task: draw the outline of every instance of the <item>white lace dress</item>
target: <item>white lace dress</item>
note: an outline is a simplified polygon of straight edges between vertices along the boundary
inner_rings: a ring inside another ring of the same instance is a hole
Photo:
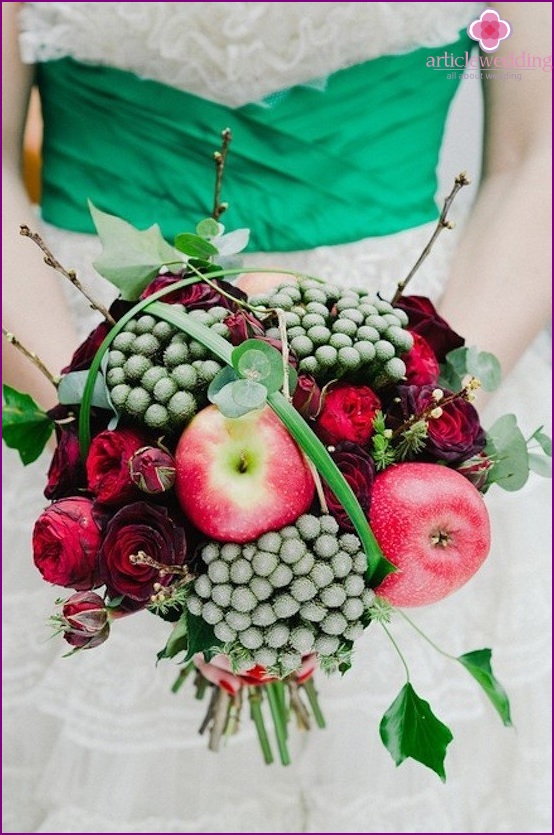
[[[434,774],[408,761],[397,770],[378,738],[378,721],[404,682],[402,670],[385,635],[373,626],[359,642],[352,671],[342,679],[318,679],[328,730],[293,736],[291,766],[264,768],[248,721],[217,757],[196,732],[204,709],[186,685],[177,697],[168,692],[176,673],[170,661],[154,668],[155,653],[164,645],[169,627],[144,611],[116,624],[109,641],[94,651],[63,660],[60,641],[48,641],[47,619],[57,592],[44,584],[30,562],[30,529],[41,508],[46,458],[24,471],[12,455],[7,455],[4,514],[6,779],[4,832],[548,832],[547,685],[548,681],[547,484],[533,475],[521,493],[488,496],[495,545],[486,565],[468,586],[441,604],[414,612],[415,620],[453,655],[485,646],[494,646],[496,671],[511,695],[516,731],[504,728],[465,671],[438,655],[399,622],[393,629],[409,660],[415,688],[453,730],[455,738],[447,757],[448,782],[443,786]],[[23,7],[21,47],[25,61],[65,57],[117,66],[235,107],[296,83],[323,83],[329,72],[372,57],[452,42],[479,6],[468,3],[28,3]],[[310,252],[248,257],[252,263],[295,268],[360,285],[361,279],[389,292],[413,261],[430,232],[427,226],[393,236]],[[546,364],[537,347],[521,361],[488,412],[517,411],[525,430],[548,418],[545,394]],[[98,248],[95,238],[48,228],[47,233],[58,258],[92,281],[90,262]],[[442,242],[412,291],[438,296],[445,275],[449,244]],[[73,299],[83,335],[93,324],[78,300]],[[461,154],[445,176],[445,182],[467,164]],[[524,404],[533,404],[533,415],[523,411]],[[448,147],[442,161],[454,159]]]

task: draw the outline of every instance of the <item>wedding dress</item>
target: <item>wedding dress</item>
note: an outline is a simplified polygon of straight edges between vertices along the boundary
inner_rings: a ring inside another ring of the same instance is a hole
[[[412,612],[415,621],[438,643],[454,655],[492,645],[496,672],[510,694],[516,730],[503,728],[486,699],[466,672],[436,653],[402,622],[393,623],[393,633],[408,658],[416,690],[455,733],[446,761],[447,783],[409,760],[397,770],[378,738],[378,722],[403,683],[403,671],[385,633],[373,625],[357,644],[353,668],[345,677],[317,678],[328,728],[292,736],[292,766],[264,768],[246,712],[240,732],[215,756],[197,732],[204,710],[187,684],[177,696],[169,692],[177,671],[171,662],[153,663],[168,634],[168,626],[145,611],[115,623],[109,640],[99,648],[64,659],[60,640],[48,641],[46,622],[58,590],[46,587],[30,562],[30,530],[41,508],[47,457],[26,469],[7,452],[4,529],[6,767],[4,832],[549,832],[547,731],[548,701],[547,484],[532,474],[523,491],[509,495],[493,489],[487,497],[493,528],[493,550],[481,572],[463,589],[442,603]],[[455,41],[481,7],[470,3],[27,3],[21,13],[21,52],[27,62],[75,61],[109,67],[161,83],[232,110],[257,102],[270,109],[276,93],[298,85],[325,95],[328,78],[346,68],[384,56],[405,55],[422,46],[436,50]],[[246,255],[249,263],[300,270],[347,284],[372,286],[390,296],[419,253],[434,224],[421,222],[413,229],[400,226],[392,234],[308,250]],[[538,342],[523,358],[485,414],[485,426],[505,411],[517,412],[525,433],[548,420],[545,346]],[[45,223],[45,234],[56,256],[105,299],[110,287],[95,276],[90,265],[99,248],[94,236]],[[435,249],[430,263],[414,281],[412,292],[439,297],[455,235]],[[97,321],[75,294],[70,295],[83,337]],[[200,210],[183,220],[183,230],[201,218]],[[225,124],[213,124],[214,147]],[[208,168],[212,148],[201,147]],[[232,147],[227,177],[232,180]]]

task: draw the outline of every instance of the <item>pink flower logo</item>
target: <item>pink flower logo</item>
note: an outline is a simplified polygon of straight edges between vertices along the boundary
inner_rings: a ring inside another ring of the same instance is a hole
[[[467,31],[470,37],[474,40],[479,42],[481,49],[487,52],[493,52],[498,48],[501,41],[509,37],[511,33],[511,29],[510,24],[506,21],[501,19],[498,13],[492,9],[486,9],[477,20],[474,20],[469,26]]]

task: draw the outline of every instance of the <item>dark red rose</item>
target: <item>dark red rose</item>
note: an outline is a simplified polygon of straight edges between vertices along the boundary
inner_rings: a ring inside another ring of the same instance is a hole
[[[307,420],[316,418],[321,407],[322,399],[322,393],[314,378],[310,375],[300,374],[298,378],[297,385],[293,397],[292,404],[298,412]]]
[[[42,513],[35,524],[33,534],[33,555],[36,566],[46,581],[61,586],[78,590],[88,590],[100,585],[97,568],[97,559],[101,538],[100,528],[94,514],[92,501],[87,497],[61,499],[50,506]]]
[[[239,310],[235,313],[231,313],[223,322],[230,330],[229,341],[236,346],[248,339],[263,336],[265,332],[262,324],[253,313],[243,310]]]
[[[465,344],[465,339],[451,329],[447,322],[439,315],[431,301],[427,297],[419,296],[402,296],[394,305],[405,311],[409,319],[409,330],[413,333],[418,333],[429,343],[439,362],[443,362],[447,354],[452,350]]]
[[[165,508],[158,508],[146,502],[136,502],[120,509],[107,525],[105,537],[100,552],[100,566],[110,597],[122,595],[146,605],[154,592],[153,585],[161,580],[165,586],[172,581],[171,569],[164,577],[160,573],[164,566],[184,565],[186,551],[185,532],[173,522]]]
[[[44,494],[47,499],[51,500],[73,495],[86,484],[84,466],[81,458],[78,434],[76,421],[70,419],[68,423],[56,424],[57,445],[52,458],[47,477],[47,483]]]
[[[338,445],[331,455],[341,472],[352,489],[363,511],[368,514],[371,501],[371,495],[375,473],[374,463],[370,455],[356,444],[349,442],[343,442]],[[350,531],[354,531],[354,527],[349,517],[338,500],[328,486],[324,483],[324,492],[330,514],[335,518],[341,528]]]
[[[440,369],[438,361],[433,350],[427,341],[419,334],[415,332],[411,332],[414,340],[414,344],[411,350],[402,355],[402,359],[406,367],[406,377],[408,384],[421,386],[428,384],[434,385],[438,382],[440,374]]]
[[[92,648],[104,642],[108,638],[110,628],[108,611],[102,598],[94,592],[87,591],[77,593],[64,601],[61,614],[62,620],[65,627],[64,634],[65,640],[73,646],[82,649]]]
[[[399,386],[397,390],[405,418],[413,415],[421,415],[433,408],[437,410],[437,416],[428,418],[428,435],[425,445],[425,458],[432,460],[444,461],[451,464],[465,461],[483,450],[486,440],[485,432],[480,424],[477,411],[469,402],[460,397],[445,403],[435,401],[432,394],[434,387]],[[443,389],[445,401],[452,393]]]
[[[80,346],[76,349],[68,366],[61,370],[63,375],[73,371],[85,370],[89,368],[98,349],[106,336],[113,326],[104,320],[93,330]],[[119,300],[114,301],[109,310],[112,316],[116,321],[133,306],[131,303]]]
[[[324,398],[323,406],[315,424],[316,432],[325,443],[334,445],[343,441],[350,441],[361,446],[365,445],[373,433],[373,420],[377,411],[381,408],[381,403],[378,397],[369,387],[349,384],[338,384],[328,390]]]
[[[170,304],[183,304],[188,310],[197,309],[208,309],[214,306],[220,306],[235,312],[238,308],[236,303],[218,292],[205,282],[199,281],[163,296],[162,302]],[[183,278],[182,274],[165,273],[157,276],[146,288],[141,295],[141,299],[147,298],[156,292],[170,286]],[[216,285],[234,298],[240,301],[247,301],[247,295],[237,287],[228,282],[217,279],[211,279],[212,283]]]
[[[129,462],[136,451],[145,446],[145,438],[133,430],[126,428],[103,431],[92,440],[86,462],[86,471],[89,490],[96,496],[97,501],[106,504],[120,504],[137,497],[137,492],[130,475]]]
[[[135,452],[129,461],[129,471],[131,480],[138,488],[142,492],[153,495],[165,492],[171,489],[175,483],[176,471],[175,461],[172,455],[157,447],[145,446]]]

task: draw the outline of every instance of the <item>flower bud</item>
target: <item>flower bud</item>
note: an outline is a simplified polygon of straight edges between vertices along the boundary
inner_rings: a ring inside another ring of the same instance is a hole
[[[145,446],[135,452],[129,460],[129,469],[131,481],[142,491],[151,495],[165,492],[171,489],[174,485],[176,473],[175,462],[172,456],[167,452],[157,447]]]
[[[64,639],[75,648],[82,649],[92,648],[102,643],[108,638],[110,627],[108,610],[103,599],[94,592],[84,591],[73,595],[62,603],[61,619],[64,626]]]
[[[78,649],[88,649],[93,648],[101,644],[108,638],[110,626],[108,624],[99,632],[92,636],[88,634],[72,630],[67,630],[64,634],[64,638],[69,644]]]

